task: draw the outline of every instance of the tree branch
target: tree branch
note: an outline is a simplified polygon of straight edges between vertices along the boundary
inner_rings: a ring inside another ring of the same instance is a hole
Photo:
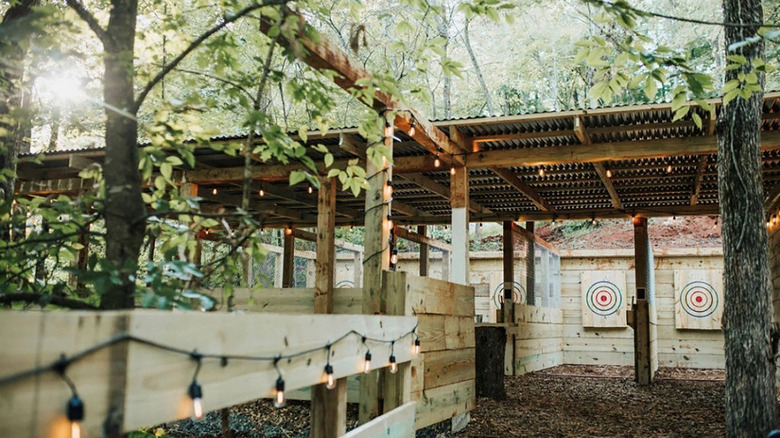
[[[225,17],[223,21],[208,30],[193,41],[177,56],[168,64],[153,78],[144,87],[135,101],[132,113],[136,113],[146,98],[149,93],[155,86],[193,51],[203,43],[210,37],[221,30],[229,24],[234,22],[256,10],[266,6],[279,5],[283,5],[289,2],[289,0],[266,0],[261,3],[255,3],[242,9],[231,16]],[[68,0],[69,2],[76,0]]]
[[[36,304],[40,304],[42,300],[48,300],[47,304],[51,304],[72,309],[87,310],[99,310],[96,306],[90,304],[79,300],[56,296],[48,294],[36,293],[11,293],[0,295],[0,304],[9,304],[15,302],[24,302]]]
[[[109,41],[109,36],[105,29],[102,28],[95,17],[89,12],[79,0],[66,0],[67,5],[76,12],[79,17],[86,22],[92,31],[94,32],[104,45]]]

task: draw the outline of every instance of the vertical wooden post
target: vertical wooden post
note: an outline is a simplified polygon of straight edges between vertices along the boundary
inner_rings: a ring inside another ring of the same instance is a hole
[[[451,209],[452,213],[451,217],[452,233],[452,257],[451,282],[466,285],[470,284],[469,259],[469,192],[468,169],[464,167],[462,168],[457,168],[455,172],[451,177]]]
[[[420,243],[419,266],[419,277],[428,276],[429,259],[428,252],[428,245],[424,243]],[[427,227],[423,225],[424,226],[417,226],[417,233],[423,236],[427,236]]]
[[[294,286],[294,272],[295,268],[294,263],[294,253],[295,239],[293,235],[292,228],[285,228],[283,231],[283,257],[282,264],[283,268],[282,279],[282,288],[290,288]]]
[[[274,262],[274,273],[273,288],[279,288],[283,287],[283,253],[273,252]]]
[[[362,286],[363,270],[363,252],[358,251],[353,252],[354,257],[353,261],[354,265],[354,269],[353,278],[354,287],[358,288]]]
[[[535,283],[535,239],[529,239],[527,243],[526,262],[526,281],[525,285],[526,291],[526,304],[530,305],[534,305]],[[534,222],[527,221],[524,228],[532,234],[534,233]]]
[[[514,304],[513,300],[514,284],[514,246],[513,225],[512,221],[503,221],[503,279],[504,283],[503,292],[502,317],[501,323],[514,323]]]
[[[409,401],[411,393],[411,362],[399,363],[397,371],[394,375],[387,370],[383,371],[382,386],[383,401],[382,412],[387,413]],[[407,274],[402,272],[388,272],[383,273],[383,312],[389,315],[405,315],[407,310],[406,302],[407,296]],[[411,342],[403,341],[393,345],[394,351],[412,347]]]
[[[314,308],[316,314],[332,314],[334,297],[335,256],[336,183],[335,178],[321,178],[318,197],[318,218],[317,225],[315,291]],[[324,383],[312,387],[311,406],[311,438],[335,438],[346,433],[346,410],[347,406],[346,389],[346,378],[336,380],[336,388],[328,389]]]
[[[451,281],[450,272],[450,251],[442,250],[442,265],[441,272],[442,270],[441,279],[445,281]]]
[[[383,157],[380,163],[376,163],[371,159],[367,160],[366,169],[368,180],[368,186],[365,197],[365,218],[363,282],[363,296],[362,309],[364,314],[378,314],[381,310],[381,300],[383,271],[389,270],[390,261],[389,240],[390,235],[387,218],[391,210],[389,204],[390,200],[386,193],[387,182],[392,176],[392,170],[388,165],[389,161]],[[360,395],[359,422],[363,424],[378,416],[381,412],[380,403],[378,374],[375,370],[360,376]],[[383,136],[385,145],[391,158],[393,147],[393,126],[385,126]]]
[[[635,378],[638,385],[648,385],[652,382],[655,369],[653,364],[657,364],[657,353],[653,344],[655,328],[653,314],[655,310],[654,303],[654,265],[652,259],[652,248],[649,242],[647,224],[647,218],[637,217],[633,219],[634,229],[635,267],[637,296],[634,311],[634,340]]]

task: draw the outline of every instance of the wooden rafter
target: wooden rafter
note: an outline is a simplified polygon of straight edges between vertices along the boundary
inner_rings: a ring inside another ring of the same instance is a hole
[[[599,162],[595,162],[593,165],[594,169],[601,180],[609,195],[612,204],[615,209],[622,210],[623,208],[620,198],[603,163]],[[590,137],[580,117],[576,117],[574,120],[574,133],[582,145],[591,145]]]
[[[547,212],[555,212],[555,208],[546,201],[535,189],[518,178],[511,170],[503,168],[492,168],[490,169],[510,185],[519,191],[529,199],[541,210]]]
[[[307,32],[307,23],[304,17],[284,6],[284,13],[289,16],[298,15],[298,30],[291,39],[284,31],[281,35],[281,43],[289,48],[302,49],[304,53],[302,59],[308,65],[319,70],[327,70],[337,73],[333,78],[335,84],[348,91],[364,88],[357,82],[371,78],[371,74],[352,60],[349,55],[321,36],[318,41],[314,41]],[[421,114],[414,109],[404,109],[386,93],[378,90],[373,94],[371,102],[363,102],[379,110],[389,109],[398,111],[393,122],[396,128],[411,137],[430,152],[436,154],[440,150],[445,154],[453,154],[455,163],[463,165],[465,161],[462,155],[458,155],[461,149],[442,131]],[[261,31],[267,34],[272,27],[272,23],[264,19],[260,27]],[[412,123],[414,123],[414,131],[412,136]]]
[[[690,205],[693,206],[697,205],[699,196],[701,191],[701,187],[705,170],[706,170],[708,162],[708,155],[704,155],[699,158],[699,161],[697,167],[696,175],[693,182],[691,191],[690,200]]]
[[[424,244],[434,248],[446,251],[452,251],[452,246],[444,242],[435,239],[409,230],[403,227],[396,227],[395,232],[397,237],[420,244]]]
[[[449,200],[451,196],[450,189],[447,187],[421,174],[403,174],[400,178],[413,183],[422,188]],[[483,206],[476,201],[470,200],[469,205],[469,210],[473,212],[486,214],[491,212],[491,210]]]

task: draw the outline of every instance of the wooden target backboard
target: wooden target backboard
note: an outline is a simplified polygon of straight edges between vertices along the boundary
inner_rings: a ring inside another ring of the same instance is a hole
[[[627,298],[626,289],[626,275],[624,271],[585,271],[581,273],[582,311],[582,326],[587,327],[607,328],[614,327],[626,327],[626,319]]]
[[[722,270],[675,270],[674,275],[675,307],[675,328],[680,329],[713,330],[720,330],[722,326],[723,300],[723,275]]]

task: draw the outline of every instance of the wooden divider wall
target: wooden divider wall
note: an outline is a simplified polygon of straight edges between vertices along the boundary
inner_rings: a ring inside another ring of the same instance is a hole
[[[636,292],[633,251],[629,250],[566,251],[561,255],[562,277],[563,345],[564,354],[563,362],[569,364],[622,365],[633,366],[633,334],[631,328],[595,329],[582,327],[580,278],[583,271],[617,270],[626,272],[627,302],[631,303]],[[723,255],[718,251],[677,250],[673,251],[655,251],[655,300],[657,312],[657,332],[658,366],[665,367],[705,368],[721,368],[725,366],[722,331],[680,330],[675,328],[674,270],[723,270]]]
[[[517,327],[509,327],[507,333],[508,337],[515,335],[515,344],[514,357],[508,348],[505,357],[505,375],[518,375],[551,367],[564,363],[563,350],[563,312],[558,309],[518,304],[515,308]]]

